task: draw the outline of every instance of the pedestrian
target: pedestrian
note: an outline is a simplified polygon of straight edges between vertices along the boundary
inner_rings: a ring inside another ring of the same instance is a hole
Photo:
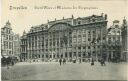
[[[101,62],[101,66],[105,65],[103,66],[107,65],[105,63],[105,61],[102,57]]]
[[[61,67],[61,65],[62,59],[60,57],[59,61]]]
[[[8,57],[6,60],[7,69],[9,69],[10,59]]]
[[[92,58],[91,65],[92,67],[94,64],[94,60]]]
[[[14,66],[14,61],[13,62],[12,60],[11,65]]]
[[[81,63],[81,59],[79,59],[79,65]]]
[[[64,57],[63,61],[63,64],[66,64],[66,59]]]
[[[105,65],[105,60],[103,58],[103,64],[105,67],[106,63]]]
[[[101,62],[101,59],[98,59],[98,62]]]
[[[90,60],[92,59],[88,58],[88,62],[90,62]]]

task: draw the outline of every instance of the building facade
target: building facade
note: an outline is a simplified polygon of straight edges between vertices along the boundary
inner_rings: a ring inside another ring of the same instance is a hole
[[[19,34],[15,34],[13,37],[13,42],[14,46],[13,49],[14,47],[13,52],[14,54],[17,59],[20,60],[19,56],[20,58],[20,38]]]
[[[20,61],[26,61],[27,57],[27,39],[26,32],[24,30],[23,34],[20,39],[21,40],[20,43]]]
[[[122,43],[121,30],[121,26],[119,25],[119,21],[118,20],[114,20],[113,23],[113,24],[108,30],[107,41],[108,55],[108,61],[119,61],[121,57],[121,51]]]
[[[7,24],[2,28],[1,29],[1,55],[4,56],[13,56],[13,38],[14,34],[11,27],[11,23],[9,21],[5,23]]]
[[[19,41],[19,36],[20,35],[16,34],[12,31],[11,24],[9,21],[7,21],[4,27],[1,28],[1,56],[4,57],[15,57],[15,55],[18,60],[18,54],[20,54],[19,47],[20,49],[19,43],[20,39]]]
[[[124,61],[128,61],[128,25],[126,19],[123,19],[122,30],[122,60]]]
[[[71,18],[64,19],[64,16],[62,20],[49,21],[48,19],[48,23],[32,27],[26,36],[27,40],[27,57],[23,57],[29,60],[30,59],[39,59],[43,61],[54,60],[56,60],[60,58],[65,58],[69,61],[71,61],[73,59],[79,60],[86,61],[87,58],[92,58],[96,60],[102,58],[106,59],[107,55],[106,50],[106,41],[107,19],[107,15],[101,14],[100,16],[96,15],[89,16],[80,18],[80,17],[75,19],[73,15],[72,16]]]

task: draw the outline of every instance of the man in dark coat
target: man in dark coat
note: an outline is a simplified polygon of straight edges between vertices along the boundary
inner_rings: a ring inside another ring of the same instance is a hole
[[[60,57],[59,61],[61,67],[61,65],[62,59]]]
[[[81,62],[81,57],[79,60],[79,65]]]
[[[63,64],[66,64],[66,59],[64,57],[63,61]]]
[[[105,67],[106,63],[105,65],[105,60],[103,58],[103,64]]]
[[[105,63],[105,61],[102,57],[101,62],[101,66],[105,65],[103,66],[107,65]]]
[[[92,67],[94,64],[94,60],[92,58],[91,65]]]

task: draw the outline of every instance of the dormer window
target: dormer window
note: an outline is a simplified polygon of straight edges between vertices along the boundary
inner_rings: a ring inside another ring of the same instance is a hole
[[[78,21],[78,25],[82,24],[81,23],[81,21]]]
[[[116,25],[115,24],[115,28],[118,28],[120,26]]]

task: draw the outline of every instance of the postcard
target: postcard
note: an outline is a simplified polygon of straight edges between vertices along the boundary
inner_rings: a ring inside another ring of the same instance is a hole
[[[33,80],[93,80],[102,80],[127,81],[128,69],[128,37],[128,15],[127,9],[128,7],[127,0],[1,0],[1,80],[13,81],[13,80],[17,81],[21,80],[25,81],[26,80],[32,81]]]

